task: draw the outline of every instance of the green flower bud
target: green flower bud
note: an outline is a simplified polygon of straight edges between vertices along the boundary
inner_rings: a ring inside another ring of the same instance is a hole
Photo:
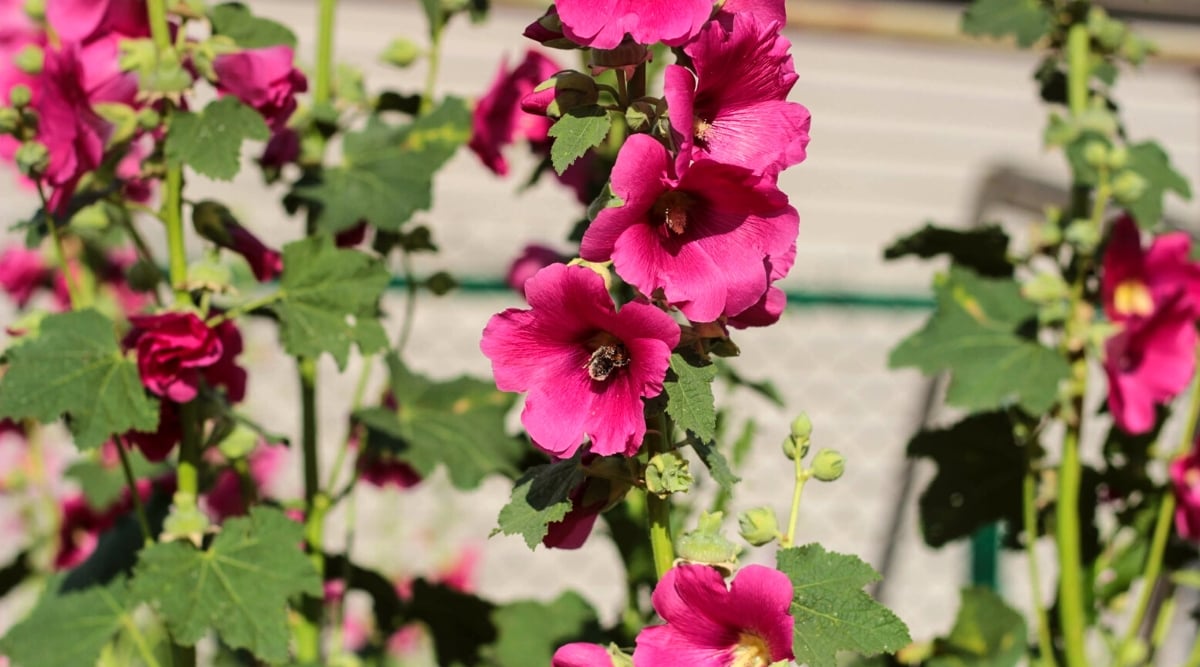
[[[1112,147],[1112,149],[1109,153],[1107,165],[1109,168],[1115,170],[1124,168],[1128,162],[1128,150],[1123,146]]]
[[[189,290],[198,289],[211,292],[223,292],[229,289],[233,281],[232,271],[229,266],[220,263],[214,259],[206,258],[189,264],[186,282]]]
[[[722,535],[721,528],[723,512],[703,513],[698,521],[698,525],[696,529],[685,534],[678,539],[677,550],[678,561],[709,565],[721,571],[727,576],[733,573],[740,547]]]
[[[650,130],[657,116],[657,111],[656,106],[653,102],[644,99],[640,99],[633,102],[626,111],[625,116],[627,124],[632,132],[645,132]]]
[[[1108,137],[1114,136],[1118,128],[1118,122],[1115,114],[1105,107],[1093,107],[1086,110],[1079,116],[1078,123],[1081,130],[1093,132]]]
[[[615,643],[609,645],[607,650],[612,663],[611,667],[634,667],[631,656],[625,654]]]
[[[9,96],[10,103],[15,109],[20,109],[29,105],[32,99],[32,91],[26,84],[17,84],[10,89]]]
[[[44,52],[40,47],[30,44],[19,51],[13,58],[12,62],[18,69],[27,74],[32,75],[37,75],[41,73],[44,65]]]
[[[152,131],[156,129],[161,125],[162,121],[161,115],[154,109],[148,107],[142,109],[138,112],[136,120],[139,127],[146,131]]]
[[[149,292],[156,288],[160,281],[162,274],[158,267],[143,260],[139,260],[128,269],[126,273],[126,280],[132,289],[139,292]]]
[[[806,441],[810,439],[812,431],[812,424],[811,420],[807,414],[802,412],[790,423],[790,432],[792,437],[802,441]]]
[[[247,457],[255,448],[260,438],[257,432],[242,424],[237,424],[220,442],[218,446],[221,453],[228,459],[241,459]]]
[[[845,460],[841,454],[831,449],[821,449],[817,453],[812,463],[812,476],[819,481],[830,482],[837,480],[844,474]]]
[[[406,38],[401,37],[393,40],[381,55],[380,60],[385,63],[396,67],[403,68],[407,67],[415,62],[421,56],[421,49],[412,41]]]
[[[230,231],[230,227],[241,226],[236,218],[228,208],[221,203],[211,200],[204,200],[195,204],[192,208],[192,220],[195,231],[202,237],[223,247],[232,246],[233,240]]]
[[[648,462],[644,474],[647,491],[661,497],[674,493],[680,493],[688,491],[693,481],[689,468],[689,462],[677,452],[673,451],[656,454]]]
[[[1090,220],[1084,219],[1075,219],[1066,228],[1064,237],[1067,241],[1078,249],[1084,252],[1090,252],[1096,248],[1100,241],[1100,234]]]
[[[1153,42],[1140,37],[1132,32],[1127,32],[1120,48],[1120,55],[1134,65],[1138,65],[1142,63],[1147,56],[1157,51],[1157,49]]]
[[[11,135],[16,133],[20,126],[21,119],[20,114],[16,109],[9,107],[0,107],[0,135]]]
[[[459,284],[448,272],[442,271],[438,271],[425,280],[425,285],[435,296],[442,296],[457,288]]]
[[[790,460],[795,460],[798,456],[801,460],[807,455],[809,448],[809,442],[806,440],[802,442],[788,434],[783,440],[781,444],[781,448],[786,458]]]
[[[23,7],[24,12],[32,19],[37,22],[45,21],[45,0],[26,0]]]
[[[198,508],[196,495],[178,490],[174,495],[173,502],[170,512],[164,521],[162,538],[163,542],[181,539],[186,539],[199,547],[210,525],[207,515]]]
[[[776,539],[779,535],[777,517],[770,507],[762,506],[743,511],[738,517],[740,536],[753,546],[762,546]]]
[[[14,157],[16,163],[21,174],[31,178],[36,178],[44,173],[49,161],[49,153],[46,146],[36,141],[31,140],[21,144]]]
[[[1107,143],[1096,140],[1091,140],[1086,143],[1083,152],[1083,156],[1086,163],[1091,167],[1098,168],[1105,166],[1109,160]]]
[[[1148,185],[1146,180],[1140,175],[1128,169],[1119,173],[1113,182],[1112,187],[1114,198],[1122,204],[1128,204],[1136,201],[1145,193]]]
[[[1037,275],[1031,280],[1025,283],[1021,289],[1022,295],[1027,299],[1036,303],[1047,303],[1065,299],[1069,296],[1070,288],[1062,277],[1055,273],[1044,272]]]

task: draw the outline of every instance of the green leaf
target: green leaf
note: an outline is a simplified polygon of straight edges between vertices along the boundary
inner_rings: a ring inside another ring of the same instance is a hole
[[[77,480],[89,506],[98,511],[105,510],[117,500],[126,487],[125,478],[119,465],[106,465],[96,460],[84,459],[72,463],[65,472],[65,476]],[[146,478],[164,470],[164,466],[149,463],[137,448],[127,451],[135,478]]]
[[[39,337],[7,350],[9,368],[0,381],[0,416],[18,420],[31,419],[48,424],[66,412],[77,447],[88,449],[99,446],[113,435],[131,430],[152,431],[158,426],[158,402],[147,396],[139,377],[136,363],[122,353],[116,339],[113,322],[93,309],[47,316],[41,321]]]
[[[949,636],[936,642],[936,656],[926,663],[928,667],[1016,667],[1025,658],[1027,647],[1027,629],[1022,615],[1005,604],[1002,598],[985,587],[965,588],[961,593],[961,605],[953,628]]]
[[[526,667],[532,665],[549,665],[556,650],[561,645],[590,638],[600,641],[600,636],[595,610],[578,594],[570,590],[548,603],[532,601],[517,601],[496,609],[491,616],[498,634],[498,640],[488,651],[491,663],[499,667]]]
[[[987,410],[1015,403],[1036,415],[1048,410],[1056,401],[1059,382],[1067,378],[1071,368],[1059,353],[1021,334],[1020,329],[1036,316],[1036,306],[1022,298],[1019,285],[1012,279],[984,279],[968,269],[953,265],[948,273],[935,278],[936,310],[922,329],[904,340],[890,355],[889,366],[893,368],[914,366],[929,374],[946,370],[952,374],[946,398],[949,404],[974,411]]]
[[[1050,32],[1054,23],[1054,16],[1050,9],[1040,0],[975,0],[963,15],[962,28],[967,35],[1001,37],[1012,35],[1016,38],[1018,45],[1024,48],[1031,46]]]
[[[718,449],[714,442],[693,441],[692,446],[709,471],[713,478],[723,490],[730,491],[734,485],[742,480],[732,471],[726,458]]]
[[[667,413],[677,426],[691,432],[699,439],[706,442],[711,441],[716,437],[716,415],[712,390],[712,382],[717,373],[717,367],[709,362],[694,366],[683,355],[676,353],[671,355],[669,369],[664,384],[664,389],[668,399]]]
[[[378,316],[378,302],[389,281],[389,273],[379,261],[359,251],[337,248],[329,237],[316,236],[284,246],[280,300],[271,306],[280,318],[281,335],[286,351],[296,357],[317,357],[326,351],[333,356],[339,368],[345,368],[353,344],[364,354],[369,354],[387,346],[388,342]]]
[[[884,652],[894,652],[911,642],[907,627],[898,617],[863,591],[863,587],[880,579],[879,573],[855,556],[825,551],[819,544],[781,550],[777,556],[778,569],[788,576],[795,588],[790,612],[795,619],[794,648],[796,662],[814,667],[836,667],[838,651],[851,651],[868,656]]]
[[[1000,226],[994,225],[964,230],[946,228],[927,223],[923,228],[894,242],[885,249],[884,257],[888,260],[911,256],[926,259],[946,254],[954,263],[971,269],[983,276],[1002,278],[1013,276],[1014,267],[1007,254],[1009,238]]]
[[[94,587],[84,591],[66,594],[50,592],[43,596],[29,616],[10,630],[0,643],[0,655],[6,655],[17,667],[77,667],[95,664],[103,648],[124,624],[133,624],[133,607],[125,580],[118,579],[103,587]]]
[[[225,96],[208,104],[201,113],[177,111],[172,114],[165,144],[166,157],[170,163],[187,165],[198,173],[217,180],[231,180],[241,168],[241,146],[244,139],[266,141],[271,134],[263,118],[253,109],[243,104],[235,96]]]
[[[297,40],[293,32],[285,26],[269,19],[253,16],[249,8],[237,1],[213,6],[208,10],[208,17],[212,25],[214,34],[229,37],[238,45],[244,48],[259,48],[277,45],[284,45],[295,48]]]
[[[1142,229],[1151,229],[1163,218],[1163,199],[1167,191],[1174,192],[1185,200],[1191,200],[1191,190],[1187,179],[1173,168],[1165,151],[1156,142],[1144,142],[1128,148],[1127,168],[1142,177],[1147,185],[1139,197],[1126,206]]]
[[[549,136],[555,139],[551,146],[551,159],[553,167],[558,174],[562,175],[568,167],[592,148],[600,144],[607,136],[611,126],[611,120],[605,110],[597,104],[571,109],[555,122],[549,131]]]
[[[505,417],[515,401],[514,396],[497,390],[493,383],[462,377],[443,382],[435,382],[409,371],[398,358],[390,354],[388,358],[393,392],[399,409],[373,408],[357,412],[356,416],[368,429],[367,446],[407,462],[423,476],[429,475],[440,465],[445,465],[452,484],[461,489],[475,488],[489,474],[517,475],[517,463],[525,449],[518,440],[505,434]]]
[[[549,524],[563,519],[572,507],[570,493],[584,481],[584,475],[577,457],[531,468],[514,485],[510,501],[499,512],[497,532],[507,535],[521,535],[530,549],[534,549],[547,534]]]
[[[213,627],[224,643],[236,648],[244,648],[267,662],[278,663],[288,659],[288,598],[299,594],[322,595],[321,579],[299,546],[303,536],[303,527],[275,509],[253,507],[248,517],[227,521],[209,549],[201,551],[186,542],[177,541],[157,544],[142,551],[133,582],[133,590],[138,599],[150,602],[160,611],[175,641],[187,646],[193,645]]]
[[[983,526],[1001,519],[1020,520],[1022,509],[1022,486],[1025,466],[1023,452],[1014,439],[1012,424],[1003,412],[972,415],[946,429],[921,431],[908,444],[908,456],[932,459],[937,465],[937,473],[921,496],[919,503],[921,528],[925,540],[930,546],[939,547],[957,539],[968,537]]]
[[[390,126],[373,117],[364,130],[345,135],[343,166],[325,169],[320,183],[297,186],[296,194],[318,205],[317,224],[321,231],[333,233],[350,228],[364,220],[380,229],[396,231],[419,210],[427,210],[432,204],[432,177],[470,137],[470,113],[462,99],[450,97],[445,99],[438,108],[403,127]]]

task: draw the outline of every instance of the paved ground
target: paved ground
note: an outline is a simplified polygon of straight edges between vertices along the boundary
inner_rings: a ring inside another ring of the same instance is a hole
[[[931,268],[917,263],[883,264],[880,249],[894,237],[928,219],[966,226],[981,177],[998,164],[1062,183],[1065,171],[1058,156],[1042,150],[1039,137],[1045,115],[1030,79],[1034,57],[1002,50],[815,32],[791,34],[799,79],[793,98],[810,106],[814,119],[809,159],[781,179],[803,219],[797,265],[785,284],[792,289],[925,294]],[[761,428],[736,507],[767,503],[784,512],[791,487],[780,470],[777,445],[795,411],[808,410],[816,425],[817,445],[840,448],[849,458],[847,475],[837,484],[809,487],[801,524],[801,536],[879,564],[902,474],[904,446],[918,411],[923,387],[916,373],[886,371],[886,351],[921,322],[920,312],[880,309],[810,308],[790,310],[779,326],[738,336],[744,354],[736,367],[747,376],[773,379],[789,402],[785,411],[744,396],[731,397],[742,414],[758,417]],[[486,538],[507,490],[498,482],[467,496],[450,494],[437,481],[412,494],[363,492],[358,500],[357,556],[396,574],[412,558],[425,568],[447,560],[462,543],[481,547],[480,589],[495,598],[552,597],[566,586],[578,588],[611,619],[619,607],[621,592],[615,552],[604,539],[594,539],[580,552],[528,552],[518,538]],[[525,242],[564,238],[575,210],[567,195],[548,185],[517,196],[517,180],[498,181],[465,153],[456,158],[438,180],[435,208],[425,216],[444,252],[421,269],[447,268],[459,276],[496,277]],[[1178,66],[1152,66],[1122,82],[1118,92],[1133,137],[1157,137],[1192,181],[1200,181],[1200,79]],[[921,638],[948,627],[967,568],[963,549],[928,550],[920,544],[909,507],[887,599]],[[518,302],[507,295],[459,294],[422,303],[412,345],[414,366],[433,375],[487,374],[486,360],[478,353],[478,336],[488,315]],[[340,58],[365,67],[371,86],[419,87],[423,71],[395,72],[374,64],[374,57],[394,35],[419,38],[423,29],[417,3],[346,1],[341,11],[337,39]],[[442,91],[473,97],[484,89],[502,58],[519,57],[521,29],[537,12],[498,8],[486,26],[454,24],[448,35]],[[269,427],[288,433],[296,432],[295,384],[290,365],[275,350],[271,331],[255,328],[244,360],[254,368],[248,403]],[[220,196],[239,211],[246,223],[279,243],[298,236],[297,221],[287,220],[250,174],[230,185],[198,183],[191,197]],[[322,369],[323,446],[332,458],[357,366],[338,378],[328,363]],[[285,0],[255,0],[255,9],[297,26],[304,58],[311,54],[315,16],[311,4]],[[29,208],[29,199],[1,185],[0,196],[13,218]],[[1004,562],[1013,591],[1022,590],[1024,561]],[[1200,207],[1173,202],[1167,208],[1178,217],[1195,223]],[[399,298],[388,298],[389,328],[399,326]],[[1019,227],[1028,214],[997,208],[994,212]]]

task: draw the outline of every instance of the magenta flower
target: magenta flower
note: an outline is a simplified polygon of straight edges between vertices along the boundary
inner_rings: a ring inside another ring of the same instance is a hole
[[[153,393],[178,403],[186,403],[197,396],[202,378],[211,385],[225,385],[231,401],[240,400],[244,395],[245,371],[239,368],[234,361],[241,348],[240,335],[230,321],[223,322],[217,329],[211,328],[192,312],[167,312],[157,315],[131,316],[130,321],[134,328],[125,337],[124,345],[137,351],[139,373],[144,385]]]
[[[520,255],[512,262],[506,275],[506,283],[508,287],[524,297],[524,284],[545,266],[566,261],[563,255],[554,249],[538,244],[530,244],[525,246]]]
[[[180,441],[182,437],[182,424],[179,404],[164,399],[159,406],[159,417],[156,429],[151,432],[129,431],[123,435],[124,441],[130,445],[137,448],[148,461],[157,462],[166,459]]]
[[[142,0],[46,0],[46,20],[63,42],[82,42],[92,37],[114,32],[133,37],[142,37],[150,35],[146,3]]]
[[[757,304],[767,294],[771,273],[770,260],[793,252],[800,218],[771,178],[757,176],[745,169],[706,160],[693,163],[679,179],[673,176],[669,157],[664,147],[648,135],[634,135],[623,145],[612,172],[612,189],[625,205],[602,210],[587,230],[581,243],[581,257],[596,262],[611,260],[620,276],[648,296],[662,290],[663,297],[694,322],[712,322],[723,316],[735,316]]]
[[[765,25],[776,24],[776,30],[782,29],[786,22],[786,9],[784,0],[726,0],[715,17],[727,30],[731,30],[734,17],[740,15],[750,16],[756,21]]]
[[[56,212],[63,212],[82,175],[100,166],[105,144],[111,132],[111,126],[92,110],[87,93],[82,86],[83,74],[77,49],[67,46],[60,50],[46,50],[40,93],[35,105],[39,115],[39,129],[38,138],[48,149],[49,161],[44,180],[55,189],[50,198],[50,209]]]
[[[1173,492],[1177,502],[1174,520],[1177,533],[1181,538],[1191,541],[1200,541],[1200,453],[1194,448],[1188,454],[1173,461],[1169,469]]]
[[[0,254],[0,286],[16,303],[18,307],[24,307],[29,302],[37,288],[47,285],[50,281],[52,273],[39,252],[17,245],[9,245]]]
[[[287,164],[295,162],[299,158],[301,150],[301,141],[298,132],[286,127],[273,132],[264,149],[263,153],[258,161],[263,167],[268,168],[280,169]]]
[[[1102,298],[1107,317],[1114,322],[1126,322],[1134,319],[1150,317],[1163,304],[1177,298],[1179,307],[1194,318],[1200,316],[1200,263],[1190,261],[1190,239],[1185,232],[1173,232],[1157,236],[1148,249],[1142,249],[1140,232],[1131,217],[1124,215],[1114,223],[1110,240],[1103,259],[1101,287]]]
[[[205,504],[209,512],[218,523],[223,522],[228,518],[246,515],[247,509],[241,478],[237,471],[227,468],[220,472],[205,497]],[[287,447],[283,445],[273,445],[262,442],[250,455],[248,460],[249,474],[255,488],[259,494],[275,479],[287,456]]]
[[[595,644],[577,642],[564,645],[557,649],[552,659],[551,667],[611,667],[613,663],[609,652],[605,647]]]
[[[528,393],[521,421],[535,444],[553,456],[566,459],[576,452],[585,436],[591,438],[591,452],[603,455],[616,454],[633,455],[640,447],[646,429],[641,399],[661,394],[672,348],[679,343],[680,329],[670,316],[647,304],[629,303],[616,312],[602,277],[586,267],[555,264],[542,270],[525,284],[529,310],[510,309],[492,317],[484,331],[480,349],[491,361],[498,389]]]
[[[548,524],[547,533],[542,540],[543,545],[548,548],[569,549],[578,549],[584,544],[591,533],[596,521],[609,502],[607,481],[585,478],[583,482],[570,493],[571,508],[563,519]]]
[[[1106,341],[1104,366],[1109,382],[1108,406],[1118,427],[1130,434],[1146,433],[1152,429],[1156,420],[1156,405],[1167,403],[1185,389],[1192,376],[1195,366],[1195,352],[1198,339],[1193,316],[1174,301],[1158,309],[1151,317],[1128,320],[1121,331]]]
[[[231,94],[260,113],[273,131],[282,130],[297,107],[296,94],[307,90],[307,80],[303,73],[294,67],[294,53],[291,47],[280,45],[220,55],[213,60],[213,68],[217,76],[216,87],[221,94]]]
[[[565,35],[580,45],[601,49],[611,49],[617,47],[628,33],[636,43],[649,45],[661,41],[670,46],[679,46],[694,38],[713,14],[713,0],[674,0],[670,2],[646,2],[642,0],[557,0],[556,5]]]
[[[684,51],[690,56],[695,73],[675,64],[667,68],[664,84],[670,120],[680,146],[680,160],[708,158],[720,162],[745,167],[756,173],[776,173],[805,159],[811,116],[805,106],[785,100],[797,78],[789,52],[790,42],[780,34],[775,24],[765,25],[754,20],[753,16],[739,14],[733,18],[731,32],[714,22],[707,25],[694,42],[685,46]]]
[[[776,570],[758,565],[749,565],[742,569],[727,589],[723,576],[707,565],[683,564],[669,570],[656,587],[652,597],[653,607],[667,624],[645,628],[637,635],[633,664],[657,667],[732,667],[736,665],[765,665],[793,659],[793,619],[789,612],[794,589],[787,576]]]
[[[528,50],[522,62],[510,71],[506,62],[502,61],[496,77],[487,92],[477,101],[472,118],[472,135],[469,145],[486,167],[498,175],[505,176],[508,172],[508,165],[501,150],[521,138],[535,145],[549,143],[548,133],[552,122],[547,118],[527,113],[520,109],[520,101],[538,85],[561,69],[556,62],[536,51]]]

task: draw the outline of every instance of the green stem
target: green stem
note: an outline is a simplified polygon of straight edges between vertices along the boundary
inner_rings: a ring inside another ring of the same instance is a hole
[[[147,243],[132,221],[132,216],[126,215],[119,216],[122,225],[132,241],[139,258],[143,264],[151,269],[154,273],[156,281],[160,282],[165,279]],[[150,293],[157,305],[163,304],[157,284]]]
[[[159,51],[165,51],[171,48],[170,30],[166,10],[166,0],[148,0],[147,5],[149,22],[154,43]]]
[[[177,475],[177,492],[175,498],[175,505],[186,505],[185,509],[195,509],[198,493],[198,473],[200,458],[200,447],[196,405],[192,403],[180,404],[180,416],[183,434],[181,440],[179,461]]]
[[[126,442],[117,434],[114,438],[126,484],[129,491],[133,509],[143,536],[144,543],[148,545],[152,543],[154,539],[137,486],[137,481],[130,462]]]
[[[187,277],[187,259],[183,224],[182,203],[182,191],[183,183],[182,166],[168,164],[166,178],[162,212],[161,216],[165,223],[169,258],[169,277],[177,305],[190,303],[190,295],[186,287]],[[170,121],[170,113],[168,113],[168,124]]]
[[[1155,623],[1151,637],[1150,646],[1148,654],[1149,661],[1153,664],[1153,658],[1169,633],[1171,625],[1177,605],[1177,600],[1175,596],[1175,591],[1172,587],[1167,598],[1163,603]]]
[[[283,299],[287,294],[281,289],[266,296],[243,303],[228,310],[207,320],[206,325],[211,328],[215,327],[226,321],[235,319],[240,316],[271,304]]]
[[[811,475],[811,471],[804,468],[802,456],[797,446],[797,452],[793,458],[794,464],[794,484],[789,516],[786,533],[781,543],[782,548],[790,547],[794,544],[803,488]]]
[[[328,102],[330,98],[332,85],[334,26],[336,14],[337,0],[320,0],[319,7],[316,75],[314,85],[314,103],[318,105]]]
[[[1078,513],[1082,468],[1079,455],[1079,423],[1069,424],[1064,440],[1062,460],[1060,465],[1056,520],[1056,540],[1058,545],[1059,567],[1059,612],[1063,638],[1064,653],[1068,667],[1088,667],[1084,643],[1086,624],[1084,609],[1084,593],[1082,577],[1081,536]]]
[[[62,270],[67,288],[71,309],[76,310],[82,307],[82,295],[75,275],[68,261],[61,232],[59,228],[58,216],[51,209],[40,180],[36,186],[49,231],[51,235],[57,258]]]
[[[673,566],[675,557],[670,525],[671,513],[669,498],[661,498],[654,494],[647,492],[646,496],[649,537],[655,566],[656,578],[660,580]],[[658,423],[658,433],[648,438],[649,452],[651,456],[668,451],[670,440],[670,425],[665,414],[660,414],[657,419]]]
[[[400,259],[405,281],[406,295],[404,310],[404,318],[394,351],[398,357],[402,357],[404,351],[411,336],[415,322],[415,311],[418,295],[418,284],[412,268],[410,253],[405,249],[401,254]]]
[[[1197,636],[1185,665],[1185,667],[1200,667],[1200,636]]]
[[[444,25],[444,21],[436,20],[436,25],[430,25],[431,43],[428,55],[428,65],[425,83],[420,106],[420,114],[424,115],[432,111],[434,104],[434,98],[436,91],[436,85],[440,71]]]
[[[1068,88],[1068,106],[1072,115],[1078,117],[1087,110],[1089,98],[1090,54],[1090,37],[1086,23],[1076,23],[1069,28],[1067,39]]]
[[[317,372],[315,359],[301,357],[298,361],[302,406],[302,447],[304,478],[305,518],[305,531],[310,560],[319,574],[324,575],[323,524],[329,503],[328,497],[320,492],[318,449],[316,386]],[[301,663],[320,662],[320,629],[322,625],[323,601],[316,597],[307,597],[302,603],[303,618],[297,630],[297,657]]]
[[[340,477],[350,446],[350,442],[357,427],[353,424],[347,431],[329,474],[324,488],[327,494],[332,493]],[[375,355],[367,355],[363,360],[363,366],[355,387],[350,411],[353,419],[353,414],[361,408],[374,364]]]
[[[1041,664],[1047,667],[1056,667],[1057,663],[1055,658],[1053,640],[1040,583],[1041,579],[1036,551],[1037,534],[1036,479],[1033,467],[1027,464],[1023,485],[1023,526],[1026,537],[1025,549],[1027,558],[1033,604],[1038,625],[1037,630],[1039,651],[1041,655]],[[1030,444],[1026,443],[1027,452]]]

